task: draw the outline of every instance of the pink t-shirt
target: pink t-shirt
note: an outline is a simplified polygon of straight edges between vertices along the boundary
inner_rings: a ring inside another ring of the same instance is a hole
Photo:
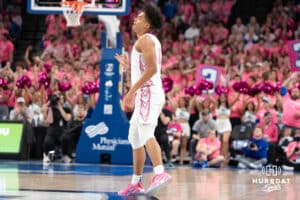
[[[31,71],[29,70],[25,72],[24,75],[28,76],[33,83],[34,79],[34,73]]]
[[[167,62],[166,66],[167,64],[167,68],[173,68],[174,65],[178,62],[176,56],[172,56],[168,58]]]
[[[178,42],[173,42],[173,44],[172,48],[174,49],[176,48],[179,54],[183,54],[185,50],[188,50],[189,46],[190,45],[186,42],[180,42],[182,43]]]
[[[175,84],[180,86],[182,81],[182,74],[177,70],[175,71],[170,72],[169,76],[171,76],[169,77],[173,80]]]
[[[58,71],[55,76],[56,79],[62,81],[60,80],[64,80],[66,78],[68,80],[72,80],[74,77],[73,73],[69,72],[62,71]]]
[[[202,45],[198,44],[196,46],[195,44],[192,54],[192,58],[194,59],[198,59],[201,55],[203,47]]]
[[[221,141],[217,138],[212,139],[207,137],[205,138],[201,138],[198,143],[198,144],[202,144],[206,145],[206,150],[209,151],[209,150],[217,148],[219,150],[217,150],[210,155],[209,158],[209,159],[213,159],[220,155],[221,142],[219,142]]]
[[[230,13],[231,12],[232,4],[233,6],[233,1],[229,0],[230,1],[225,1],[225,4],[223,4],[222,8],[225,13]]]
[[[288,94],[287,95],[283,97],[283,124],[285,124],[285,125],[297,128],[300,128],[300,118],[296,118],[295,115],[295,114],[300,112],[300,100],[297,100],[295,101],[290,98]]]
[[[242,75],[242,80],[249,80],[250,77],[255,75],[257,73],[253,72],[244,72]]]
[[[189,73],[184,76],[184,77],[187,82],[193,82],[191,81],[195,80],[195,74],[193,73]]]
[[[287,155],[291,155],[295,148],[296,147],[300,148],[300,142],[294,141],[292,143],[291,141],[288,145],[286,153]],[[297,157],[300,157],[300,153],[294,153],[294,154],[290,159],[290,160],[295,161],[296,161]]]
[[[0,56],[1,61],[8,61],[9,59],[10,54],[12,54],[14,50],[14,46],[12,42],[10,41],[0,41],[0,54],[1,58]]]
[[[277,143],[278,141],[278,129],[276,125],[275,124],[271,124],[268,126],[267,126],[262,123],[260,123],[259,126],[262,127],[264,135],[264,136],[268,137],[268,141],[270,142]]]
[[[182,125],[181,127],[180,123],[174,122],[170,122],[168,125],[168,130],[172,130],[172,132],[177,132],[178,134],[178,131],[181,135],[182,131]],[[178,137],[174,137],[174,139],[181,139]]]
[[[235,103],[235,104],[231,106],[230,111],[231,109],[231,113],[230,117],[234,118],[238,118],[242,116],[243,103],[242,100],[242,96],[241,94],[239,98]],[[229,93],[228,98],[229,103],[231,103],[233,101],[233,97],[231,96],[234,96],[230,94]]]
[[[212,3],[212,6],[213,10],[214,10],[219,12],[222,8],[222,6],[221,2],[217,1],[216,1]]]
[[[242,116],[241,112],[243,107],[243,106],[242,102],[238,100],[231,108],[231,116],[229,117],[237,118]]]
[[[273,109],[268,109],[268,110],[262,107],[258,110],[257,114],[257,118],[261,123],[263,120],[264,115],[266,112],[270,112],[272,116],[272,123],[276,124],[278,123],[278,119],[276,111]]]
[[[209,3],[207,2],[201,2],[200,5],[201,11],[206,11],[207,12],[209,8]]]
[[[192,4],[191,3],[188,3],[180,5],[179,10],[183,11],[182,12],[185,17],[185,22],[188,23],[190,22],[190,19],[192,15],[194,12],[194,8]]]

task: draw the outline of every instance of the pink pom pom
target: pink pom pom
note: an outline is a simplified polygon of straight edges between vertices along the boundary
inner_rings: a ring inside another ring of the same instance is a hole
[[[25,86],[28,86],[26,85],[31,86],[31,79],[27,76],[25,75],[21,77],[22,81],[23,81]]]
[[[18,79],[16,82],[17,89],[18,88],[22,88],[20,89],[24,88],[24,86],[21,79]]]
[[[24,75],[23,76],[19,78],[16,82],[16,86],[21,89],[25,88],[25,86],[29,88],[30,86],[31,88],[32,83],[30,78],[28,76]]]
[[[216,94],[220,95],[223,94],[228,94],[228,88],[224,86],[218,86],[220,85],[216,86],[215,90]]]
[[[91,94],[91,93],[90,89],[88,85],[84,85],[83,87],[82,85],[81,91],[83,94],[87,94],[87,95]]]
[[[49,72],[51,71],[52,67],[52,65],[48,63],[45,63],[43,66],[46,71]]]
[[[87,86],[83,86],[81,89],[81,91],[84,95],[85,94],[89,95],[90,93],[90,92]]]
[[[167,93],[171,91],[173,86],[173,80],[168,77],[164,77],[162,80],[162,85],[165,93]]]
[[[47,73],[45,72],[40,72],[38,75],[38,81],[40,85],[39,87],[41,87],[41,85],[44,85],[46,89],[47,88],[50,86],[50,78],[49,78]]]
[[[272,84],[268,82],[264,82],[261,87],[261,90],[265,93],[271,95],[275,94],[274,93],[274,88]]]
[[[273,91],[274,93],[279,92],[280,92],[280,90],[282,86],[283,85],[279,82],[278,81],[275,85],[274,87],[273,85]]]
[[[41,84],[43,84],[48,81],[48,76],[46,72],[40,72],[38,75],[38,82]]]
[[[249,90],[249,86],[247,82],[243,81],[238,81],[240,82],[235,82],[233,85],[233,89],[237,92],[241,93],[242,94],[248,94]]]
[[[88,83],[87,81],[81,89],[81,92],[84,94],[90,95],[91,94],[97,93],[99,90],[99,84],[98,86],[97,82],[92,82],[88,81]]]
[[[194,96],[195,92],[195,90],[193,86],[189,86],[191,87],[185,87],[184,89],[184,93],[189,96]]]
[[[251,87],[248,92],[248,96],[249,95],[253,97],[260,93],[261,91],[260,85],[256,85],[252,87]]]
[[[95,82],[90,82],[89,86],[90,94],[93,94],[98,92],[99,90],[99,85]]]
[[[67,91],[72,88],[72,87],[71,83],[66,81],[64,81],[56,83],[58,84],[58,89],[63,92]]]
[[[5,78],[1,77],[0,78],[0,87],[1,87],[5,88],[7,85],[7,80]]]
[[[205,80],[201,80],[200,84],[203,85],[200,87],[204,90],[209,90],[213,89],[214,86],[212,82]]]
[[[300,91],[300,82],[298,82],[297,84],[296,82],[296,86]]]
[[[200,83],[201,84],[197,84],[199,85],[193,87],[194,93],[194,95],[201,96],[202,94],[202,92],[204,88],[203,89],[204,85]]]
[[[44,83],[45,88],[49,88],[50,84],[50,79],[47,79]]]
[[[32,82],[29,78],[29,82],[28,80],[25,85],[28,89],[29,88],[32,86]]]

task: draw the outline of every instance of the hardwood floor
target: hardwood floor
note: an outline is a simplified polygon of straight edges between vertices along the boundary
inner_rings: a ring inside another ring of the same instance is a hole
[[[46,200],[59,199],[128,199],[119,197],[116,192],[126,185],[131,177],[132,170],[131,166],[76,164],[69,165],[59,164],[52,164],[44,167],[41,162],[10,162],[0,161],[0,199],[42,199]],[[259,170],[255,171],[231,169],[194,169],[188,166],[172,168],[167,170],[173,177],[172,182],[157,193],[154,198],[142,196],[136,197],[133,199],[188,200],[255,200],[259,199],[268,200],[294,200],[299,199],[300,193],[300,173],[282,172],[271,175]],[[150,181],[153,174],[150,166],[145,168],[143,180],[145,187],[148,187]]]

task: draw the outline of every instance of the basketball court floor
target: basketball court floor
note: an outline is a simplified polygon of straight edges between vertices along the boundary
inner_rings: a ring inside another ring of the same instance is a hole
[[[70,164],[56,163],[45,165],[38,161],[30,162],[0,161],[0,199],[33,200],[31,199],[42,200],[71,200],[75,199],[84,200],[131,199],[144,200],[148,199],[173,200],[252,200],[262,199],[271,200],[277,199],[280,200],[294,200],[299,199],[300,193],[300,174],[266,169],[264,171],[258,170],[253,171],[227,168],[221,169],[194,169],[189,166],[177,167],[167,170],[173,177],[172,182],[157,193],[155,197],[139,196],[119,197],[116,192],[126,185],[131,178],[132,170],[131,166],[104,165],[94,164]],[[152,170],[151,166],[146,166],[143,181],[147,187],[152,176]]]

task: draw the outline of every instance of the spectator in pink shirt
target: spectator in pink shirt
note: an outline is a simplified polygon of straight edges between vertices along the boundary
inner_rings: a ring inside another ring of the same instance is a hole
[[[258,118],[259,122],[262,122],[264,117],[264,114],[267,112],[271,113],[272,117],[272,122],[275,124],[279,123],[278,122],[277,114],[271,103],[271,102],[270,98],[266,97],[263,97],[262,100],[262,104],[261,109],[260,107],[257,113],[257,120]]]
[[[195,158],[194,167],[208,167],[212,166],[213,167],[220,167],[223,162],[224,162],[224,157],[220,154],[221,144],[220,140],[216,137],[216,131],[214,130],[208,130],[207,133],[207,137],[203,138],[201,138],[198,142],[196,149],[197,153],[196,152]]]
[[[292,87],[291,92],[290,96],[288,93],[285,97],[284,96],[282,101],[283,107],[283,122],[284,124],[293,128],[300,128],[300,92],[298,88],[293,88]]]
[[[219,22],[216,27],[215,29],[214,36],[214,43],[218,44],[225,40],[227,37],[228,39],[228,29],[225,28],[223,23],[221,22]]]
[[[283,97],[278,96],[278,100],[280,101],[283,108],[283,114],[282,118],[283,124],[294,129],[299,129],[300,127],[300,92],[298,88],[293,86],[293,83],[297,81],[298,77],[298,73],[293,73],[283,84],[283,86],[289,86],[294,88],[290,88],[290,93],[288,92],[287,91],[285,95],[283,94],[282,93]],[[287,90],[287,88],[284,89]]]
[[[174,119],[174,117],[173,117],[171,122],[169,122],[167,131],[166,131],[168,135],[172,145],[171,156],[173,162],[173,159],[177,160],[176,159],[177,155],[178,157],[179,147],[181,142],[180,140],[182,133],[182,128],[181,124]]]
[[[9,37],[8,33],[0,33],[0,56],[1,66],[3,67],[5,66],[7,62],[11,63],[13,62],[13,58],[14,46],[12,42],[7,38]]]
[[[64,59],[66,50],[64,45],[61,42],[61,37],[56,35],[52,35],[50,38],[51,44],[47,46],[43,53],[42,52],[41,59],[43,59],[48,56],[52,56],[53,57],[57,60],[62,62]]]
[[[189,1],[180,1],[179,6],[179,10],[183,15],[186,23],[190,23],[192,17],[194,13],[194,9],[193,4]]]
[[[278,128],[272,121],[272,114],[270,112],[266,112],[265,114],[264,112],[264,117],[262,122],[260,123],[260,127],[261,127],[263,131],[264,137],[269,143],[274,143],[274,144],[278,142],[278,136],[279,136],[278,132]]]
[[[183,78],[180,70],[179,67],[178,63],[176,63],[173,68],[169,70],[169,77],[173,80],[174,84],[175,85],[179,87],[180,89],[182,82],[182,78]]]

